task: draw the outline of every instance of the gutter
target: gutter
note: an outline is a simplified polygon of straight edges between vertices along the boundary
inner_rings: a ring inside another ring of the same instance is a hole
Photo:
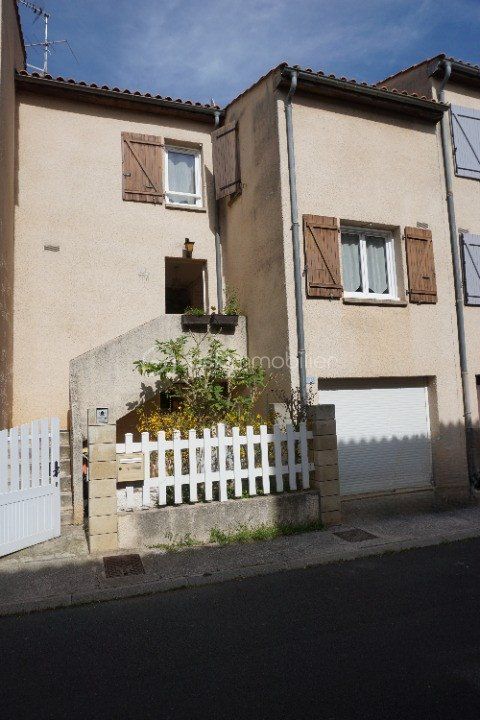
[[[77,94],[77,99],[89,102],[112,105],[117,103],[126,104],[142,105],[144,110],[153,111],[157,109],[171,111],[183,114],[193,114],[205,122],[209,122],[213,124],[217,108],[184,103],[146,96],[141,94],[129,93],[74,83],[65,82],[20,74],[16,74],[15,79],[17,88],[21,90],[66,97]]]
[[[480,83],[480,67],[470,65],[451,59],[445,57],[436,63],[435,67],[431,70],[430,75],[436,77],[440,75],[441,76],[445,68],[445,63],[449,63],[451,67],[450,77],[449,79],[461,81],[471,81],[477,84]]]
[[[454,277],[455,297],[459,351],[459,357],[461,374],[466,438],[466,449],[469,477],[471,485],[475,485],[479,477],[475,446],[475,438],[472,420],[472,409],[466,344],[463,284],[454,200],[450,150],[451,142],[449,113],[444,113],[441,122],[441,138],[445,180],[450,239]],[[438,93],[441,102],[445,104],[445,87],[452,74],[452,62],[444,58],[437,67],[443,67],[444,75]]]
[[[436,122],[442,118],[444,111],[448,109],[448,105],[441,102],[437,102],[387,90],[346,80],[325,76],[288,67],[282,71],[282,81],[286,82],[293,72],[297,72],[299,89],[322,94],[334,95],[345,100],[356,100],[365,104],[380,105],[393,111],[406,114],[419,116]]]
[[[297,339],[297,350],[300,396],[303,408],[308,406],[306,378],[305,344],[303,305],[303,292],[302,271],[300,257],[300,251],[297,192],[296,181],[296,169],[293,130],[292,107],[292,98],[297,88],[298,76],[298,71],[292,68],[290,76],[290,88],[285,101],[286,130],[287,138],[288,162],[291,215],[291,227],[293,251],[294,269],[295,299]]]

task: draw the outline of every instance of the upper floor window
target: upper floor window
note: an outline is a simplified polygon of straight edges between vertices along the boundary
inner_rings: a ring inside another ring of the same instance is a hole
[[[356,228],[341,228],[341,248],[344,295],[352,297],[362,297],[374,299],[397,299],[397,294],[393,240],[391,233],[381,231]]]
[[[165,174],[165,193],[166,203],[171,204],[191,205],[200,207],[203,205],[202,196],[201,167],[201,155],[200,150],[196,149],[168,146],[164,149],[166,153]]]

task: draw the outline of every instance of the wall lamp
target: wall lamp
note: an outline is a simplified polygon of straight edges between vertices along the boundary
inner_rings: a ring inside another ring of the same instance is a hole
[[[191,258],[193,254],[194,245],[194,241],[189,240],[189,238],[185,238],[184,246],[185,250],[185,255],[187,258]]]

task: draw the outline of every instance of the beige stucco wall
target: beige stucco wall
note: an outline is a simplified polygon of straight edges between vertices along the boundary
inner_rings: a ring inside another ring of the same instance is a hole
[[[16,160],[16,128],[17,124],[14,79],[14,70],[23,68],[24,59],[14,0],[0,0],[0,171],[2,180],[0,194],[0,429],[11,425],[12,393],[13,310],[13,257],[14,209],[16,186],[15,164]]]
[[[471,233],[480,235],[480,180],[458,177],[453,175],[454,200],[457,226],[460,230],[467,230]],[[473,306],[465,306],[465,323],[470,392],[472,404],[472,418],[477,427],[479,423],[479,405],[477,397],[476,376],[480,376],[480,308]],[[464,107],[480,110],[480,80],[477,89],[453,83],[447,84],[445,93],[447,102]],[[454,172],[454,164],[452,155],[452,169]]]
[[[15,320],[13,418],[15,423],[46,415],[60,415],[62,427],[66,427],[69,403],[68,384],[69,363],[71,359],[165,312],[164,263],[166,256],[181,257],[185,236],[195,241],[194,257],[207,259],[209,304],[215,304],[215,257],[211,207],[211,148],[210,135],[213,125],[161,115],[148,114],[23,93],[19,97],[19,164],[15,259]],[[122,200],[121,135],[123,131],[163,136],[168,140],[201,144],[205,166],[204,182],[210,206],[208,212],[196,212]],[[45,244],[60,246],[59,252],[44,251]]]
[[[248,319],[248,349],[250,358],[258,358],[272,379],[264,396],[261,410],[265,410],[269,402],[280,400],[290,389],[290,379],[287,363],[289,340],[286,307],[284,244],[282,240],[284,217],[279,190],[280,180],[280,164],[278,138],[278,124],[274,96],[276,75],[272,74],[239,98],[227,109],[226,122],[237,122],[240,165],[243,188],[241,194],[233,200],[223,199],[220,204],[224,271],[226,281],[237,288],[242,312]]]
[[[429,377],[436,388],[436,405],[432,430],[435,482],[445,488],[466,483],[465,441],[462,426],[462,402],[455,320],[454,293],[440,151],[436,128],[432,125],[395,117],[298,95],[294,101],[293,116],[297,174],[299,213],[334,216],[349,224],[370,223],[377,227],[391,228],[395,237],[399,287],[408,288],[403,234],[404,226],[427,222],[433,234],[438,293],[437,305],[408,305],[404,307],[381,307],[349,305],[340,300],[304,299],[307,375],[328,378]],[[291,235],[289,224],[284,222],[284,234],[289,332],[292,358],[296,342],[293,267],[290,257]],[[283,102],[280,97],[278,104],[279,137],[281,150],[281,187],[284,218],[289,209],[289,190]]]

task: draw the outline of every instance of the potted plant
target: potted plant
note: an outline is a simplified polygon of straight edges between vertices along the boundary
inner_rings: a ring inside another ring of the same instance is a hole
[[[231,286],[226,286],[226,300],[225,305],[221,314],[215,312],[216,308],[212,307],[211,322],[211,326],[219,328],[234,328],[238,325],[239,309],[238,295],[235,288]]]
[[[208,325],[209,319],[204,310],[198,307],[187,307],[184,313],[181,317],[182,327],[185,329],[205,329]]]

